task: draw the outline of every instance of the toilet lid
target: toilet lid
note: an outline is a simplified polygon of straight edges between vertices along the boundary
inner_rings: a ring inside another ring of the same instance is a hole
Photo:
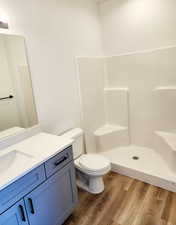
[[[97,154],[85,154],[81,156],[79,162],[82,167],[88,170],[92,171],[96,171],[101,170],[109,166],[110,162],[104,157]]]

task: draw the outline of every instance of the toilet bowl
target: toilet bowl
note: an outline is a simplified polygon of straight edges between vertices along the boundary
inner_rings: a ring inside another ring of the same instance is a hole
[[[110,162],[105,158],[97,154],[84,154],[79,157],[79,158],[75,160],[75,164],[77,171],[78,182],[78,186],[86,190],[91,193],[97,194],[103,192],[104,188],[103,175],[107,174],[110,170],[111,169],[110,164]]]
[[[84,149],[83,135],[83,131],[79,128],[76,128],[64,134],[63,135],[63,136],[74,140],[73,147],[73,153],[77,179],[77,185],[81,188],[91,193],[96,194],[103,192],[104,188],[103,175],[107,174],[110,171],[111,167],[109,160],[102,156],[97,154],[85,154]]]

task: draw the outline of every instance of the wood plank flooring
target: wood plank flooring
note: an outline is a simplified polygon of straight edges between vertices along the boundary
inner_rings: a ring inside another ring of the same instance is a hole
[[[176,194],[160,188],[153,186],[131,178],[117,174],[117,173],[110,172],[105,178],[105,191],[101,194],[97,195],[93,195],[79,189],[79,203],[73,214],[72,214],[64,224],[65,225],[176,225]]]

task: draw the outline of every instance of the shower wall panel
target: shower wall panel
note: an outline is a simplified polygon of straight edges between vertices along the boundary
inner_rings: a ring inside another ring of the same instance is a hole
[[[82,112],[82,126],[85,132],[86,143],[86,147],[87,151],[91,152],[95,152],[96,150],[96,145],[93,133],[97,129],[105,124],[105,120],[104,97],[104,59],[102,58],[78,58],[79,75],[80,89]]]
[[[128,113],[129,97],[129,93],[128,89],[124,87],[125,88],[105,88],[105,104],[106,116],[106,120],[108,124],[117,125],[128,127]]]
[[[159,87],[173,88],[176,84],[176,65],[175,61],[176,55],[176,46],[171,48],[167,48],[139,53],[118,56],[108,57],[107,60],[107,67],[108,81],[107,81],[109,88],[120,87],[129,87],[129,119],[131,138],[132,144],[149,147],[153,147],[154,130],[171,130],[176,128],[176,105],[176,94],[173,90],[169,92],[167,91],[159,91]]]

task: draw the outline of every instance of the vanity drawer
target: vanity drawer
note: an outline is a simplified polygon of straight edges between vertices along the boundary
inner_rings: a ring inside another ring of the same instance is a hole
[[[45,175],[44,164],[33,170],[29,173],[16,181],[1,191],[0,192],[0,214],[4,211],[10,207],[20,199],[30,192],[37,186],[42,183],[46,179]]]
[[[71,146],[67,148],[61,152],[57,154],[57,155],[50,159],[45,163],[46,175],[48,177],[49,177],[60,169],[68,163],[73,160],[73,157],[72,146]]]

